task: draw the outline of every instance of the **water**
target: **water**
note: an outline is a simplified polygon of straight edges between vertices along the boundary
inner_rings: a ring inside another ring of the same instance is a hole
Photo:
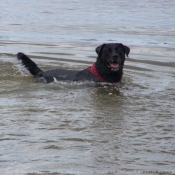
[[[154,175],[161,174],[175,174],[175,128],[175,111],[174,107],[175,93],[175,58],[174,54],[175,42],[175,11],[175,1],[165,0],[123,1],[119,0],[115,1],[69,0],[65,1],[57,0],[28,1],[24,0],[1,0],[0,25],[0,62],[1,66],[0,73],[0,128],[0,174],[26,175],[63,174],[79,175],[86,174],[118,174],[122,175],[139,174],[150,174]],[[73,69],[79,70],[91,65],[96,59],[95,48],[105,42],[121,42],[131,48],[130,57],[126,59],[123,82],[119,87],[109,86],[96,87],[92,82],[78,83],[60,82],[49,84],[36,83],[31,76],[20,64],[15,57],[18,51],[28,54],[43,70],[58,68]]]

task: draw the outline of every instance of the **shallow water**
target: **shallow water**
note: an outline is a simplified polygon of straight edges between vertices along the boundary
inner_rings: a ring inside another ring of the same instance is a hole
[[[1,113],[0,122],[0,174],[11,174],[15,175],[22,174],[28,175],[45,174],[96,174],[118,174],[122,175],[139,174],[175,174],[175,135],[175,111],[174,107],[175,95],[175,58],[174,54],[175,42],[175,11],[175,2],[166,0],[145,0],[141,2],[136,0],[130,1],[113,1],[69,0],[64,3],[60,0],[51,1],[47,0],[39,1],[1,0],[0,25],[0,109]],[[32,77],[20,64],[15,57],[18,51],[28,54],[43,70],[58,68],[73,69],[79,70],[91,65],[96,59],[95,47],[105,42],[119,42],[131,47],[131,52],[126,61],[122,84],[118,86],[112,86],[107,84],[97,87],[91,82],[80,83],[72,82],[57,82],[50,84],[36,83]]]

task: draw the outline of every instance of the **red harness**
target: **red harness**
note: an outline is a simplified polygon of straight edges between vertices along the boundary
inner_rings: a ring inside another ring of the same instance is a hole
[[[98,72],[96,68],[95,63],[93,65],[88,68],[90,72],[96,76],[98,78],[100,78],[98,79],[102,82],[107,82]],[[120,81],[118,82],[114,82],[116,83],[120,83]],[[113,82],[112,84],[114,84]]]
[[[107,82],[98,72],[96,68],[95,63],[93,65],[89,67],[89,71],[97,77],[99,78],[101,82]]]

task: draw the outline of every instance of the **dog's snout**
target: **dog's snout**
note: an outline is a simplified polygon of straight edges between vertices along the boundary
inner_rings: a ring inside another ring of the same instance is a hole
[[[119,55],[117,54],[113,55],[112,56],[113,60],[115,60],[115,61],[119,59]]]
[[[112,56],[114,60],[115,59],[118,59],[119,57],[120,56],[116,54]]]
[[[121,61],[119,56],[120,55],[116,54],[112,56],[112,62],[115,63],[119,63],[119,65]]]

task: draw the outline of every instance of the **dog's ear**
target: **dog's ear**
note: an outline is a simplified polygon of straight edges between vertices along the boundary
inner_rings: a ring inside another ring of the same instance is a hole
[[[129,47],[122,44],[124,50],[127,57],[128,57],[128,56],[130,52],[130,48]]]
[[[100,53],[103,48],[106,44],[101,44],[103,45],[98,46],[95,50],[98,55],[99,57],[100,55]]]

